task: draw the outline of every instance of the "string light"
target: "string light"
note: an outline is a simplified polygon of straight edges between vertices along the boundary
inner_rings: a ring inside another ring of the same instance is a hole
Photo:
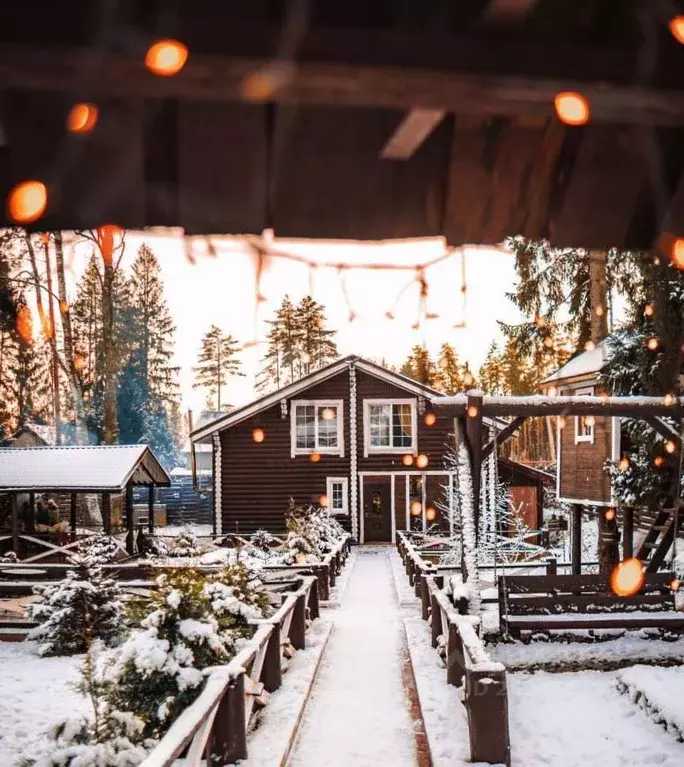
[[[676,446],[673,440],[667,440],[664,444],[664,448],[667,453],[672,454],[676,451]]]
[[[318,497],[319,506],[323,508],[327,508],[329,503],[327,494],[323,494]]]
[[[255,443],[262,443],[265,439],[265,433],[263,428],[255,428],[252,432],[252,438]]]
[[[684,269],[684,238],[677,238],[674,242],[672,248],[672,262],[675,267],[681,270]]]
[[[657,468],[663,467],[662,466],[664,462],[664,458],[661,456],[656,456],[654,459],[654,466]]]
[[[478,408],[474,405],[470,405],[467,409],[467,415],[472,418],[478,417],[477,416],[479,412]]]
[[[623,457],[619,462],[618,466],[621,471],[625,471],[629,469],[630,465],[630,461],[627,457]]]
[[[585,124],[589,121],[590,111],[589,104],[586,98],[577,92],[566,91],[558,93],[554,99],[554,108],[559,119],[564,123],[571,126],[580,126]]]
[[[656,256],[653,259],[653,263],[655,266],[659,266],[661,263],[660,257]]]
[[[675,578],[670,583],[670,587],[672,591],[677,591],[679,590],[681,586],[681,582],[679,579]]]
[[[684,44],[684,16],[679,15],[671,19],[669,23],[669,27],[670,31],[673,36],[680,44]]]
[[[674,405],[674,404],[676,400],[675,396],[671,393],[667,393],[664,397],[663,399],[664,405],[669,407],[670,406]]]
[[[416,459],[416,466],[422,469],[427,467],[429,462],[428,456],[424,454],[419,454]]]
[[[591,428],[595,426],[595,417],[591,415],[589,415],[585,417],[585,423],[587,427]]]
[[[616,514],[614,509],[608,509],[605,513],[605,517],[606,521],[612,521],[616,518]]]
[[[426,515],[426,520],[431,522],[435,519],[437,514],[436,509],[432,506],[428,506],[427,508],[426,506],[426,510],[425,517]]]
[[[405,454],[402,458],[402,462],[404,466],[411,466],[413,463],[413,456],[409,454]]]
[[[43,182],[36,180],[26,180],[13,187],[8,196],[7,209],[9,218],[17,224],[29,224],[39,219],[44,213],[47,207],[48,199],[47,187]]]
[[[425,414],[424,421],[426,426],[430,427],[434,426],[437,420],[436,414],[433,412],[428,412]]]
[[[653,337],[652,337],[650,338],[649,338],[646,345],[649,350],[654,351],[658,349],[659,343],[657,338]]]
[[[335,417],[335,411],[329,407],[325,407],[321,412],[322,419],[328,421],[332,421]]]
[[[652,305],[651,304],[647,304],[644,309],[644,315],[648,317],[650,317],[654,315],[654,309]]]
[[[310,454],[310,459],[312,463],[316,463],[320,461],[321,460],[321,456],[319,452],[315,452]]]
[[[188,48],[182,43],[176,40],[170,39],[164,39],[158,41],[151,45],[147,51],[145,58],[146,67],[153,73],[160,76],[172,76],[177,74],[184,67],[188,57]]]
[[[99,110],[96,105],[89,103],[78,103],[73,106],[70,111],[67,118],[67,130],[72,133],[77,134],[89,134],[95,127],[99,118]]]
[[[422,513],[422,504],[419,500],[415,500],[411,502],[410,510],[412,516],[420,516]]]
[[[625,597],[633,595],[640,591],[643,586],[645,578],[644,569],[642,562],[635,558],[630,558],[619,563],[613,570],[610,577],[610,581],[611,589],[616,595]]]

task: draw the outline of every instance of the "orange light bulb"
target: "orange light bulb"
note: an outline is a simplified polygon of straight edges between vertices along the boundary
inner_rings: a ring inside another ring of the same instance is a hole
[[[429,412],[425,414],[424,421],[426,426],[431,427],[435,425],[437,418],[434,412]]]
[[[679,15],[671,19],[669,23],[669,27],[670,31],[673,36],[679,43],[684,44],[684,16]]]
[[[316,463],[320,461],[321,457],[320,453],[315,452],[310,455],[310,459],[312,463]]]
[[[679,269],[684,269],[684,238],[677,238],[674,242],[672,248],[672,262],[675,267]]]
[[[649,350],[654,351],[658,349],[659,343],[657,338],[653,337],[652,337],[650,338],[649,338],[646,345]]]
[[[625,457],[620,460],[619,465],[619,469],[622,471],[626,471],[630,466],[630,462],[628,458]]]
[[[402,458],[402,461],[403,465],[407,466],[411,466],[413,463],[413,456],[409,454],[405,454]]]
[[[427,467],[429,461],[428,456],[424,454],[420,454],[416,459],[416,466],[421,469]]]
[[[47,207],[48,197],[47,187],[43,182],[36,180],[26,180],[13,187],[9,194],[7,202],[7,210],[9,218],[18,224],[29,224],[39,219],[44,213]]]
[[[420,516],[422,513],[422,502],[415,500],[411,502],[410,510],[412,516]]]
[[[472,405],[468,407],[467,411],[467,415],[472,418],[478,417],[477,416],[479,411],[477,407],[473,405]]]
[[[586,124],[589,120],[590,112],[589,104],[586,98],[579,93],[566,91],[558,93],[554,99],[554,107],[558,117],[563,123],[572,126],[578,126]]]
[[[252,438],[255,443],[262,443],[265,439],[265,431],[261,428],[255,428],[252,433]]]
[[[613,570],[610,577],[610,583],[612,591],[619,596],[630,596],[635,594],[642,588],[645,578],[643,565],[641,561],[635,558],[630,558],[619,563]]]
[[[669,440],[664,443],[664,448],[666,452],[670,454],[674,453],[676,449],[676,445],[675,444],[672,440]]]
[[[178,73],[184,66],[188,57],[188,48],[182,43],[176,40],[170,39],[164,39],[156,42],[150,46],[146,53],[145,60],[146,67],[153,73],[160,76],[172,76]]]
[[[616,515],[615,510],[612,509],[608,509],[605,513],[605,519],[608,521],[612,521],[615,519]]]
[[[426,509],[426,520],[429,521],[434,521],[436,517],[437,513],[435,508],[429,505]]]
[[[99,111],[96,105],[89,103],[78,103],[72,107],[67,118],[67,128],[69,132],[76,134],[86,134],[91,132],[95,127],[98,121],[99,115]]]

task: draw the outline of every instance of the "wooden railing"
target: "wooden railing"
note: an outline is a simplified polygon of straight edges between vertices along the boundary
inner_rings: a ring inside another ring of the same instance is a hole
[[[247,733],[254,708],[267,705],[269,695],[282,685],[282,659],[291,656],[292,651],[305,648],[307,615],[312,621],[319,615],[319,603],[315,577],[306,576],[296,591],[287,595],[281,607],[272,617],[254,623],[255,633],[249,642],[228,665],[207,670],[207,681],[199,697],[178,718],[157,746],[142,763],[141,767],[171,767],[176,759],[185,754],[184,767],[198,767],[205,763],[223,765],[247,758]]]
[[[431,643],[445,658],[447,683],[463,688],[463,698],[468,721],[471,761],[510,765],[510,747],[506,671],[504,666],[490,659],[476,630],[479,624],[479,618],[460,614],[439,586],[435,577],[431,575],[425,575],[422,580],[421,589],[426,594],[429,607],[426,619],[431,618]]]

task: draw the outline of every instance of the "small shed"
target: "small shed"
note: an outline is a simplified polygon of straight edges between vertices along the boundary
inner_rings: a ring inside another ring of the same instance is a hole
[[[610,506],[614,504],[610,479],[604,468],[607,460],[618,461],[620,453],[620,419],[616,417],[604,417],[589,415],[575,415],[557,418],[557,440],[558,450],[556,486],[558,500],[590,506]],[[593,348],[574,357],[542,382],[543,393],[554,395],[595,396],[603,394],[598,384],[598,375],[607,363],[606,341],[602,341]]]
[[[125,513],[126,547],[130,554],[134,551],[134,522],[132,490],[135,485],[148,487],[149,510],[148,521],[150,532],[154,525],[154,487],[170,485],[171,479],[147,445],[116,445],[112,446],[59,446],[0,448],[0,509],[4,506],[5,514],[0,513],[0,543],[11,540],[11,549],[18,554],[24,544],[37,544],[49,549],[59,548],[41,539],[35,528],[34,500],[37,494],[53,493],[68,494],[70,499],[69,535],[73,543],[76,539],[76,513],[78,496],[84,494],[101,496],[102,528],[109,535],[112,531],[112,497],[121,497]],[[3,515],[8,522],[2,524]]]

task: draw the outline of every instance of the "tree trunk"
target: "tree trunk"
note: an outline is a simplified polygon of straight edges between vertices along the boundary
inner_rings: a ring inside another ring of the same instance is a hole
[[[70,389],[76,429],[76,444],[84,445],[88,443],[88,439],[82,390],[78,374],[75,367],[75,353],[70,310],[66,290],[63,243],[61,230],[54,233],[55,245],[58,295],[63,337],[63,342],[66,371]]]
[[[590,329],[592,342],[598,345],[608,334],[608,303],[607,272],[607,255],[605,251],[590,251],[589,264],[591,321]]]
[[[114,336],[114,314],[113,295],[115,274],[114,263],[114,233],[111,227],[104,226],[97,230],[97,239],[103,262],[102,297],[102,334],[104,381],[104,444],[115,444],[118,437],[118,418],[116,394],[116,382],[117,366]]]
[[[51,352],[52,381],[53,389],[53,408],[55,431],[55,440],[57,445],[61,445],[60,410],[59,367],[57,345],[57,333],[54,309],[54,299],[52,285],[52,272],[50,260],[49,241],[49,236],[46,232],[43,236],[44,251],[47,282],[47,291],[49,326],[49,340]]]

